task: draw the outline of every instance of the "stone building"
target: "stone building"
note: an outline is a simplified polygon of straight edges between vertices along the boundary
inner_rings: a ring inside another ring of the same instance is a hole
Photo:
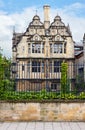
[[[55,91],[55,90],[59,91],[60,89],[61,70],[60,67],[62,62],[64,61],[68,63],[68,76],[71,81],[71,87],[74,80],[74,70],[73,66],[74,62],[74,43],[72,37],[72,36],[69,25],[67,26],[62,22],[61,17],[57,15],[52,23],[50,23],[50,6],[46,5],[43,7],[44,11],[44,22],[41,22],[40,17],[37,15],[34,16],[32,20],[29,24],[25,32],[23,33],[18,33],[14,32],[13,35],[12,49],[13,55],[13,62],[14,70],[13,74],[15,79],[16,77],[17,85],[17,90],[33,90],[31,89],[40,90],[41,88],[45,88],[49,90]]]
[[[77,53],[75,53],[75,57],[76,69],[75,67],[76,74],[79,78],[80,77],[81,80],[83,80],[81,81],[85,83],[85,34],[84,34],[82,43],[84,44],[76,45],[78,46],[74,48],[77,48]],[[78,82],[79,82],[79,81],[78,80]]]

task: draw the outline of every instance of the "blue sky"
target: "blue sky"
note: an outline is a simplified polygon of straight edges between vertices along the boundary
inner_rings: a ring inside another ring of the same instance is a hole
[[[58,8],[56,7],[61,8],[65,8],[63,7],[68,6],[74,3],[78,3],[85,4],[85,0],[18,0],[20,1],[16,0],[0,0],[0,10],[3,10],[9,13],[18,12],[20,12],[25,8],[37,6],[37,10],[39,6],[40,7],[41,7],[46,4],[50,5],[52,8]],[[82,14],[83,12],[81,9],[81,16],[82,15],[83,15],[85,14]],[[85,9],[84,10],[85,12]]]
[[[16,33],[17,32],[24,32],[29,24],[29,22],[31,22],[33,17],[35,14],[35,12],[36,8],[39,16],[40,16],[42,22],[43,20],[43,5],[50,5],[50,18],[52,22],[54,18],[57,14],[61,16],[62,20],[65,24],[66,25],[69,23],[73,37],[73,40],[79,42],[81,41],[85,32],[85,0],[0,0],[0,47],[3,48],[3,54],[10,57],[12,53],[11,54],[12,40],[13,27],[15,26]]]
[[[17,12],[22,10],[24,8],[32,6],[42,7],[43,5],[47,4],[52,5],[50,6],[56,8],[57,7],[61,8],[65,6],[67,6],[74,3],[80,3],[85,4],[85,0],[18,0],[20,1],[16,0],[0,0],[1,2],[0,1],[1,5],[1,9],[2,9],[10,13],[14,11],[16,12],[17,10]]]

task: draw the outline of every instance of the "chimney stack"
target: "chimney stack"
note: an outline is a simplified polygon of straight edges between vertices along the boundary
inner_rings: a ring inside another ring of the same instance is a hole
[[[50,25],[50,15],[49,17],[50,13],[50,6],[46,5],[43,7],[44,11],[44,23],[45,29],[48,29]]]

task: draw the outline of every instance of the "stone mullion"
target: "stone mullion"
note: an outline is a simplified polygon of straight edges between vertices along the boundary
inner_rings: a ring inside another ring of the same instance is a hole
[[[54,53],[54,42],[52,45],[52,53]]]
[[[32,71],[32,59],[30,59],[30,78],[33,78],[31,77]]]
[[[32,52],[32,44],[30,42],[30,55]]]
[[[52,74],[54,71],[54,62],[53,64],[54,60],[52,60]]]
[[[64,46],[65,48],[64,44],[66,43],[61,43],[63,44],[62,47],[62,52],[64,55]]]

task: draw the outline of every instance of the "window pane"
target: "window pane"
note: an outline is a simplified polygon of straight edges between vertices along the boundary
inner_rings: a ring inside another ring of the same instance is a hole
[[[41,53],[41,44],[35,43],[33,43],[32,46],[32,53]]]
[[[51,83],[51,90],[53,91],[57,91],[57,83]]]
[[[50,44],[50,53],[52,53],[52,44]]]
[[[51,54],[53,49],[54,50],[53,53],[62,53],[63,48],[63,44],[61,43],[54,43],[56,44],[51,45],[53,44],[50,44],[50,52]]]
[[[66,53],[66,42],[64,45],[64,53]]]
[[[60,72],[61,71],[60,67],[61,69],[61,61],[54,61],[54,72]]]
[[[32,72],[40,72],[40,62],[38,61],[32,61]]]
[[[59,53],[62,53],[62,44],[60,44],[59,47]]]
[[[42,72],[44,72],[44,62],[42,62]]]
[[[35,46],[36,45],[32,44],[32,53],[35,53]]]
[[[44,53],[44,42],[42,45],[42,53]]]
[[[26,66],[22,65],[22,71],[24,71],[25,67]]]
[[[44,53],[44,42],[43,44],[39,43],[33,43],[32,46],[32,53],[42,53],[40,52]]]
[[[31,48],[29,43],[28,46],[28,53],[31,53]]]
[[[50,71],[48,72],[52,73],[52,62],[50,62]]]
[[[28,63],[28,72],[30,72],[30,60]]]

